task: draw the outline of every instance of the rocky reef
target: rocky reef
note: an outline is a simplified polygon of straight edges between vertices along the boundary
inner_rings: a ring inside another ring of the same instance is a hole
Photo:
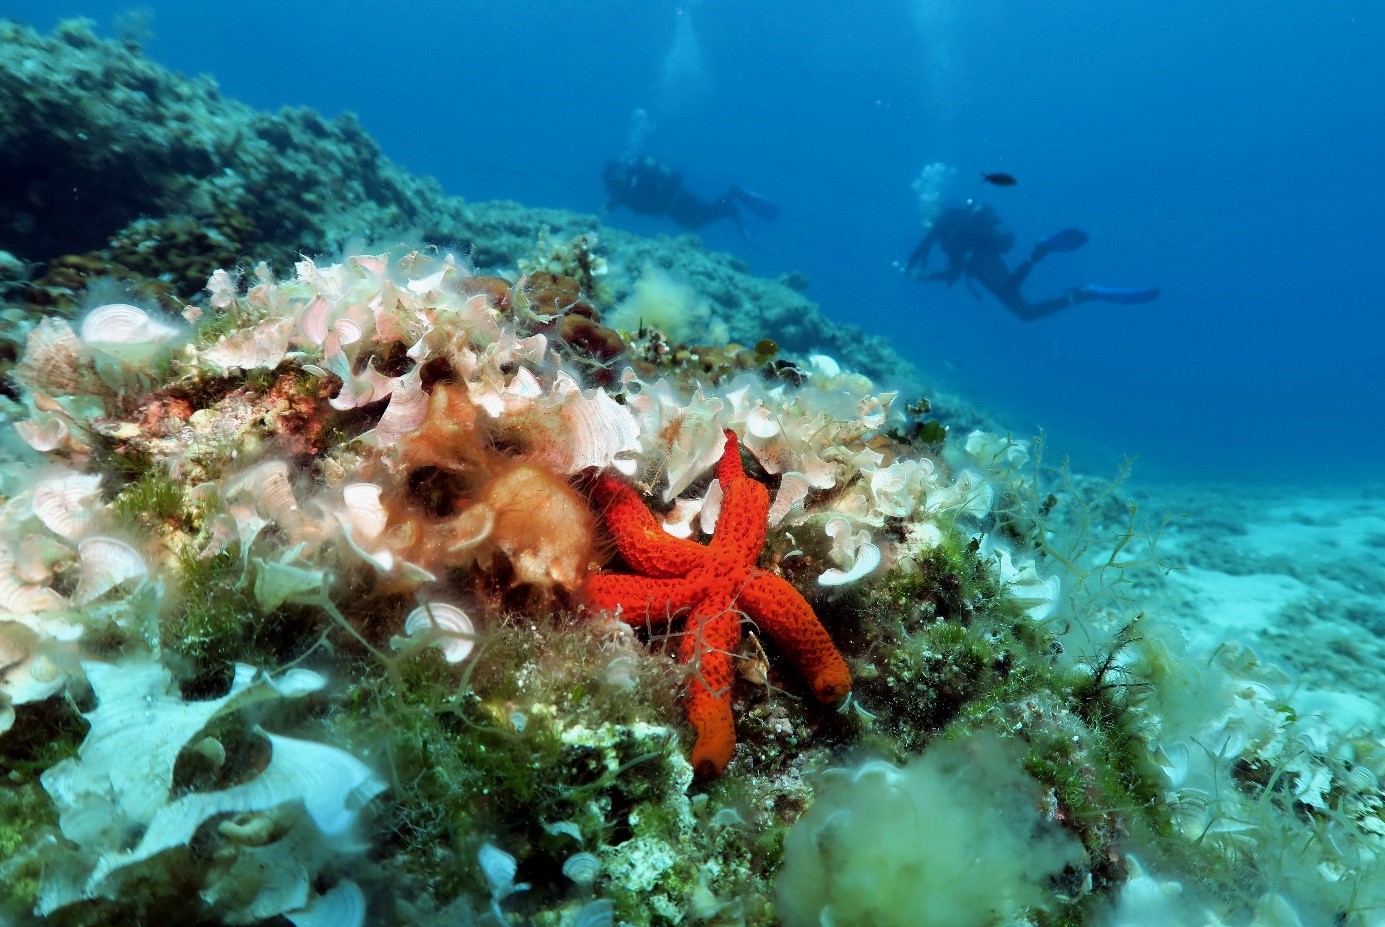
[[[983,429],[961,401],[936,398],[887,347],[834,325],[787,283],[760,280],[689,239],[643,242],[579,216],[506,204],[468,205],[393,167],[349,120],[258,115],[71,23],[49,38],[6,24],[0,92],[4,157],[30,171],[0,206],[12,274],[4,308],[11,354],[0,439],[0,923],[109,924],[175,923],[656,925],[1371,924],[1381,903],[1382,741],[1369,729],[1303,706],[1286,677],[1234,645],[1194,662],[1170,626],[1141,605],[1161,575],[1160,526],[1127,503],[1120,478],[1100,482],[1045,463],[1041,446]],[[81,236],[44,169],[100,190],[102,175],[131,171]],[[708,699],[732,718],[733,750],[694,767]],[[842,665],[849,694],[811,682],[825,646]],[[706,344],[675,327],[692,311]],[[911,384],[907,400],[879,383]]]
[[[15,21],[0,21],[0,171],[8,180],[0,194],[0,282],[20,304],[69,314],[81,305],[90,282],[114,279],[175,309],[179,300],[193,299],[216,267],[250,269],[261,260],[286,271],[301,253],[326,257],[404,242],[454,250],[478,270],[544,269],[603,285],[597,294],[614,304],[626,300],[645,271],[663,272],[693,286],[681,305],[665,292],[644,301],[651,312],[699,311],[731,340],[751,344],[769,332],[789,351],[822,350],[890,384],[917,384],[920,375],[882,339],[829,319],[803,292],[799,275],[776,281],[754,277],[731,255],[705,251],[695,235],[649,240],[601,225],[595,216],[505,202],[469,203],[444,193],[433,179],[409,174],[389,160],[350,113],[328,120],[305,108],[263,113],[220,95],[212,78],[176,76],[147,58],[134,43],[101,40],[88,21],[74,19],[46,37]],[[597,263],[583,267],[583,246],[569,247],[576,240],[601,253]]]

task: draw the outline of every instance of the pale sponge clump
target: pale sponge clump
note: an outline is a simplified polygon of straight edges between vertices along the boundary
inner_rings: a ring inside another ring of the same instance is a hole
[[[729,337],[727,326],[712,316],[710,301],[688,285],[677,280],[656,266],[646,264],[634,285],[631,294],[608,315],[607,324],[621,331],[634,332],[644,326],[657,329],[673,344],[694,342],[716,344],[725,344]]]
[[[777,881],[778,912],[785,927],[853,927],[979,927],[1007,921],[1027,909],[1044,907],[1052,894],[1047,882],[1066,865],[1082,859],[1081,844],[1041,814],[1041,789],[1021,768],[1015,751],[996,736],[978,735],[962,742],[937,744],[902,768],[883,761],[871,761],[856,769],[829,772],[815,802],[786,835],[785,861]]]

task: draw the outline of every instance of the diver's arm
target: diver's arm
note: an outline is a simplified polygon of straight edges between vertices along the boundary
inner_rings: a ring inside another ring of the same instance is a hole
[[[941,270],[932,273],[921,275],[922,280],[943,282],[950,287],[967,274],[970,261],[971,251],[964,252],[960,254],[954,251],[944,249],[947,260],[946,266]]]
[[[932,248],[937,239],[935,232],[931,231],[923,237],[906,262],[905,267],[905,273],[911,275],[917,271],[921,272],[926,268]],[[932,279],[928,276],[923,279]]]
[[[949,263],[947,267],[941,270],[926,274],[921,275],[919,279],[932,282],[943,282],[950,287],[958,281],[963,275],[963,270],[960,265],[953,263]]]

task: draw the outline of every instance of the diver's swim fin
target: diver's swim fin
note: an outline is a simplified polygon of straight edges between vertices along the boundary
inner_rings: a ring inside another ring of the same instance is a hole
[[[1124,304],[1137,304],[1155,301],[1160,297],[1160,290],[1156,288],[1112,287],[1090,285],[1085,285],[1078,290],[1080,301],[1093,300]]]
[[[762,195],[747,190],[739,186],[733,186],[731,193],[733,198],[744,205],[758,216],[767,220],[772,220],[776,218],[779,212],[779,207],[770,200]]]
[[[1039,241],[1036,250],[1042,249],[1045,253],[1050,252],[1072,252],[1084,246],[1089,241],[1089,235],[1078,228],[1068,228],[1059,231]]]

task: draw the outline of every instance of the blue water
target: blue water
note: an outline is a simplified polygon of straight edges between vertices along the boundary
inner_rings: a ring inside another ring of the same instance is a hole
[[[649,115],[638,149],[671,162],[710,195],[734,180],[775,198],[784,212],[747,244],[729,228],[706,230],[707,245],[740,253],[759,274],[806,269],[825,312],[886,336],[931,376],[1000,411],[1020,431],[1045,427],[1053,447],[1087,468],[1107,470],[1121,454],[1139,455],[1144,476],[1337,483],[1385,475],[1382,269],[1385,234],[1384,6],[1373,0],[1165,0],[1157,5],[1063,0],[1048,3],[882,0],[848,16],[839,2],[545,0],[320,3],[297,0],[188,3],[152,1],[149,55],[180,71],[213,73],[226,93],[263,108],[289,104],[357,113],[391,157],[470,200],[509,197],[533,204],[599,210],[601,163],[627,149],[637,108]],[[946,194],[985,197],[1019,235],[1018,255],[1032,240],[1064,226],[1081,226],[1092,240],[1079,254],[1051,256],[1025,288],[1032,299],[1080,282],[1161,286],[1164,298],[1150,306],[1087,305],[1026,325],[990,299],[900,278],[891,263],[904,260],[922,230],[913,180],[932,161],[957,169]],[[61,16],[88,15],[108,27],[125,3],[0,1],[0,13],[47,28]],[[978,171],[1008,170],[1021,181],[1007,190],[979,185]],[[642,233],[677,230],[619,212],[609,220]]]

